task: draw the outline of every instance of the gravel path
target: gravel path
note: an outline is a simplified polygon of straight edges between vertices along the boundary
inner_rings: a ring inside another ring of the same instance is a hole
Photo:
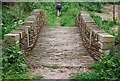
[[[91,70],[87,68],[87,66],[93,63],[94,63],[94,61],[91,56],[90,56],[88,52],[82,44],[82,40],[80,34],[79,28],[77,27],[46,27],[42,28],[37,41],[36,45],[29,56],[28,57],[29,61],[28,63],[31,70],[30,70],[32,74],[35,74],[44,76],[45,79],[67,79],[72,76],[79,72],[90,72]],[[51,68],[47,68],[50,66],[60,66],[60,67],[56,69]]]

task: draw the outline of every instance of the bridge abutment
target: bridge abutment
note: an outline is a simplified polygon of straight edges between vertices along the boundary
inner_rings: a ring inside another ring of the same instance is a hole
[[[77,15],[76,20],[76,26],[79,27],[80,27],[81,33],[83,40],[85,46],[93,51],[96,51],[95,54],[96,52],[103,53],[106,51],[109,50],[111,44],[112,45],[114,43],[115,39],[115,37],[107,33],[98,27],[98,26],[95,22],[90,16],[88,13],[89,12],[84,11],[80,11]]]

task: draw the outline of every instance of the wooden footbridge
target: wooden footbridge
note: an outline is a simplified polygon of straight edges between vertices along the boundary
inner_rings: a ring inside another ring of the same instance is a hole
[[[30,13],[30,14],[26,19],[22,25],[18,28],[17,28],[8,34],[7,33],[4,37],[5,43],[7,45],[12,45],[14,41],[15,42],[20,44],[20,48],[26,52],[27,51],[31,50],[29,56],[27,57],[29,60],[28,64],[31,69],[31,72],[34,74],[42,75],[46,77],[44,78],[51,79],[66,79],[78,72],[87,72],[91,71],[86,67],[89,65],[93,63],[94,63],[95,60],[99,60],[99,56],[104,52],[109,49],[109,46],[113,43],[115,39],[114,36],[111,35],[100,29],[93,19],[92,19],[86,11],[81,11],[77,14],[75,22],[76,22],[76,26],[74,27],[60,27],[62,26],[55,27],[51,27],[47,26],[47,17],[44,11],[45,10],[39,10],[37,9]],[[46,68],[49,66],[59,66],[62,67],[54,70],[51,68]]]

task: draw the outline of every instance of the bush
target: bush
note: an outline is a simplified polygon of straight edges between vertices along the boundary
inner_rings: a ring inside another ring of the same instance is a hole
[[[99,81],[100,77],[99,74],[95,73],[78,73],[78,74],[72,77],[71,76],[71,81],[94,81],[98,80]]]
[[[118,34],[115,38],[115,45],[120,45],[120,36]]]
[[[99,74],[100,75],[102,79],[106,79],[119,80],[120,78],[120,59],[119,61],[120,55],[120,50],[119,52],[120,46],[114,46],[116,47],[112,48],[113,49],[109,51],[105,51],[107,52],[101,56],[101,60],[95,64],[91,65],[91,68],[94,68],[94,72]]]
[[[23,51],[19,49],[19,44],[15,44],[12,46],[8,46],[4,47],[3,58],[2,62],[3,61],[2,65],[3,65],[2,77],[3,81],[5,79],[39,79],[43,78],[43,76],[35,75],[29,73],[28,70],[26,63],[27,61],[26,57],[23,52]]]
[[[109,81],[112,80],[119,81],[120,79],[120,50],[119,52],[120,46],[113,46],[111,49],[111,50],[106,51],[101,57],[100,61],[95,63],[95,64],[90,65],[90,66],[88,67],[93,69],[93,71],[89,73],[80,73],[73,77],[71,78],[74,79],[75,79],[75,81],[81,80],[81,81],[85,80],[86,81],[86,80],[91,81],[96,81],[96,79],[98,80],[102,80],[106,81],[105,80]]]
[[[27,71],[27,67],[26,63],[27,59],[26,61],[24,54],[23,56],[23,51],[19,49],[19,44],[16,44],[12,46],[8,46],[4,47],[5,49],[4,50],[6,51],[3,51],[3,64],[2,62],[3,68],[3,78],[6,78],[6,76],[15,75],[15,74],[19,74],[23,73]]]

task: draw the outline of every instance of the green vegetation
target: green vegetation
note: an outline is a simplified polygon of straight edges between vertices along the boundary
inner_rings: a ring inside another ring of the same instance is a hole
[[[2,78],[5,79],[34,79],[43,78],[43,76],[39,76],[30,74],[31,73],[25,73],[29,71],[28,70],[26,63],[27,62],[26,55],[24,55],[23,51],[19,49],[19,44],[15,44],[12,46],[8,46],[4,47],[5,49],[3,53],[4,54],[3,57],[3,61],[2,66],[3,64]]]
[[[5,5],[3,3],[2,7],[3,5],[2,14],[2,25],[1,23],[2,27],[2,37],[6,34],[10,32],[14,29],[18,27],[19,27],[19,25],[27,18],[30,13],[31,12],[35,9],[43,9],[45,10],[48,17],[48,26],[55,26],[56,16],[56,12],[55,5],[57,4],[53,3],[44,3],[46,2],[41,3],[37,3],[27,2],[28,3],[24,2],[25,3],[19,2],[21,3],[15,3],[15,4],[11,6]]]
[[[17,4],[13,6],[9,6],[3,5],[2,14],[2,35],[3,37],[5,33],[6,34],[13,30],[14,29],[20,26],[18,25],[21,23],[18,23],[24,21],[27,16],[28,16],[28,12],[23,11],[25,10],[20,9],[20,4],[19,3],[15,3]]]
[[[97,79],[101,79],[99,75],[96,73],[78,73],[78,74],[72,77],[71,76],[71,81],[96,81]]]
[[[19,49],[19,45],[17,43],[16,45],[10,46],[6,46],[5,49],[3,53],[4,54],[3,57],[3,78],[7,76],[5,75],[11,75],[15,74],[24,73],[27,69],[27,67],[25,63],[26,63],[26,61],[25,56],[24,56],[22,51]]]
[[[114,46],[116,47],[112,47],[111,50],[107,51],[106,52],[106,53],[101,56],[101,60],[98,62],[90,66],[90,68],[93,68],[95,73],[98,73],[101,77],[103,79],[108,79],[119,80],[120,78],[120,61],[119,63],[120,59],[119,61],[120,55],[120,50],[119,52],[120,46]]]
[[[119,81],[120,79],[120,61],[119,63],[120,59],[119,61],[120,55],[120,50],[119,52],[120,47],[118,46],[114,46],[116,47],[112,47],[111,50],[107,51],[101,56],[101,60],[98,62],[97,62],[89,67],[90,68],[94,69],[93,70],[92,72],[88,73],[79,73],[75,76],[71,78],[74,79],[76,80],[74,81],[93,81],[100,80],[104,79],[102,80],[106,81],[104,80],[108,81],[112,80]]]
[[[39,79],[43,78],[43,76],[35,75],[31,74],[27,72],[28,73],[23,74],[19,74],[9,75],[2,79]]]
[[[91,12],[90,11],[90,15],[94,20],[100,28],[112,35],[116,37],[116,39],[115,44],[117,44],[115,45],[120,44],[120,37],[118,36],[118,32],[116,32],[110,29],[111,27],[116,26],[120,26],[120,24],[118,22],[109,20],[101,20],[103,19],[99,16],[93,14],[95,13]]]
[[[80,11],[89,11],[102,12],[101,8],[103,7],[105,3],[99,3],[91,2],[93,3],[87,2],[78,3],[74,2],[68,2],[66,3],[62,3],[63,7],[63,9],[61,11],[62,13],[60,22],[61,26],[75,26],[75,20],[76,14]]]
[[[46,66],[49,68],[57,69],[61,67],[59,66]]]

